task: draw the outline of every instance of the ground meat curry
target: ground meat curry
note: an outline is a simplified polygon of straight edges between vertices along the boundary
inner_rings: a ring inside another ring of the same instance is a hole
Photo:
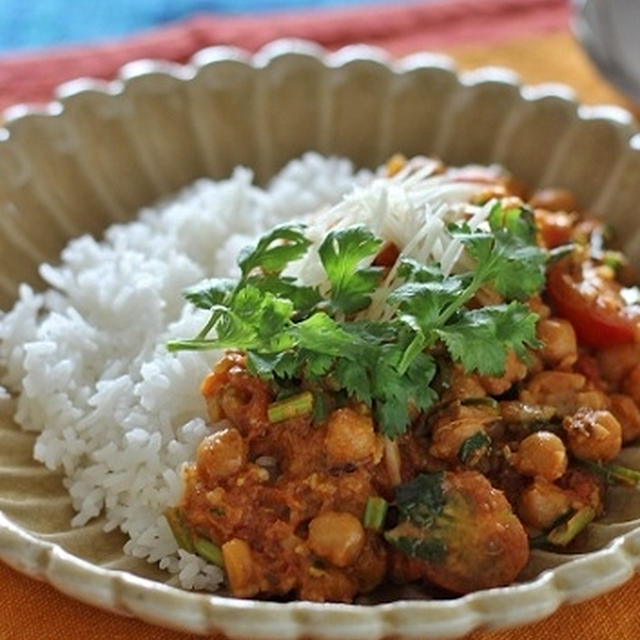
[[[375,388],[376,371],[354,357],[345,364],[335,349],[318,365],[318,337],[286,371],[271,349],[258,350],[254,334],[248,348],[229,349],[201,385],[213,431],[199,445],[195,461],[185,468],[183,500],[166,514],[179,545],[223,567],[231,593],[239,597],[269,597],[348,602],[388,581],[402,583],[418,581],[457,594],[513,583],[527,563],[531,546],[564,549],[602,512],[607,483],[637,484],[638,473],[612,462],[623,445],[640,437],[640,350],[637,314],[629,267],[622,255],[607,249],[604,226],[578,213],[570,193],[546,190],[529,195],[524,187],[504,175],[478,168],[450,171],[433,162],[428,175],[477,184],[463,219],[473,219],[475,209],[498,202],[501,223],[524,239],[522,221],[528,214],[533,232],[530,246],[520,243],[509,257],[512,270],[520,268],[513,255],[539,261],[540,287],[522,292],[493,271],[487,281],[473,290],[474,275],[483,269],[480,241],[465,228],[459,236],[476,262],[452,284],[408,261],[403,273],[413,273],[413,289],[396,299],[395,309],[411,312],[407,295],[420,291],[421,311],[413,314],[402,358],[393,360],[390,387],[403,375],[414,386],[399,411],[392,396]],[[403,248],[387,240],[376,244],[361,278],[386,283],[402,257]],[[364,331],[358,317],[372,300],[336,307],[319,302],[324,335],[351,320],[355,329],[346,329],[356,342]],[[499,336],[499,318],[514,312],[532,332],[505,344],[475,347],[473,330]],[[432,312],[432,303],[448,286],[460,299],[456,308],[446,299],[437,320],[420,332],[414,327]],[[393,158],[386,172],[413,174],[427,163]],[[286,323],[307,321],[317,312],[300,305],[287,311]],[[390,350],[395,338],[366,326],[379,348]],[[270,249],[289,249],[298,239],[288,232]],[[499,371],[482,362],[482,349],[501,358]],[[268,279],[283,272],[263,263],[261,277]],[[300,348],[278,334],[283,354]],[[210,289],[208,303],[212,309],[222,298]],[[413,358],[429,372],[421,382]],[[246,256],[242,276],[255,277]],[[452,337],[469,339],[459,351]],[[230,324],[218,326],[218,344]],[[373,382],[364,390],[358,376]],[[471,361],[474,347],[481,356]],[[395,430],[393,420],[405,422]]]

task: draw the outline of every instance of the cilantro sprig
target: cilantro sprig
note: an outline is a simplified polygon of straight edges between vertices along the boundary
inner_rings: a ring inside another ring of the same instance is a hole
[[[392,439],[405,431],[410,421],[410,407],[426,411],[438,397],[432,386],[438,367],[433,351],[439,345],[445,346],[452,360],[461,363],[466,371],[501,376],[509,348],[525,359],[527,348],[539,346],[535,333],[537,317],[522,301],[542,289],[547,253],[536,246],[534,221],[529,210],[520,207],[504,209],[498,202],[491,208],[488,230],[473,230],[466,224],[450,225],[449,232],[462,243],[475,263],[471,271],[446,276],[437,264],[426,265],[401,257],[398,273],[403,282],[388,296],[387,303],[394,310],[390,319],[382,321],[362,320],[357,314],[367,309],[374,291],[379,287],[384,270],[371,264],[384,242],[362,226],[331,230],[317,251],[328,280],[328,292],[305,285],[283,273],[289,264],[305,256],[312,245],[302,225],[280,225],[258,240],[257,244],[242,251],[238,259],[242,276],[237,280],[224,278],[207,280],[185,291],[185,296],[192,304],[212,314],[196,338],[168,342],[169,350],[231,348],[245,351],[250,372],[277,385],[290,386],[292,382],[314,390],[341,390],[370,407],[382,432]],[[472,309],[466,305],[484,287],[491,287],[503,295],[503,303]]]

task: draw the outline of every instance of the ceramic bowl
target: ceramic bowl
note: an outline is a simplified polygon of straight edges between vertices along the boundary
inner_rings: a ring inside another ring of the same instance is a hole
[[[631,259],[640,264],[640,180],[640,142],[628,113],[613,107],[580,107],[566,86],[522,86],[513,72],[491,67],[458,74],[448,58],[424,53],[392,61],[380,50],[355,45],[330,54],[304,41],[278,41],[252,56],[232,48],[212,48],[200,52],[185,66],[143,60],[125,66],[116,81],[77,80],[59,87],[55,101],[39,108],[18,106],[6,112],[6,129],[0,129],[0,309],[9,309],[23,280],[39,287],[38,263],[54,260],[69,239],[85,232],[100,234],[109,223],[130,219],[139,207],[150,203],[201,176],[224,177],[238,164],[250,165],[263,183],[289,160],[310,149],[349,157],[359,166],[375,167],[394,152],[436,154],[449,163],[500,163],[534,187],[554,185],[573,189],[581,206],[603,215],[618,232]],[[502,627],[531,622],[548,615],[564,603],[578,601],[612,589],[629,579],[640,563],[640,492],[615,489],[607,519],[592,525],[580,552],[566,555],[536,551],[517,584],[449,600],[425,600],[406,590],[393,602],[363,605],[261,602],[179,591],[157,567],[122,554],[123,535],[103,532],[100,520],[74,530],[69,525],[73,510],[60,478],[31,459],[34,434],[20,430],[12,420],[11,401],[0,403],[0,557],[14,567],[84,601],[112,611],[187,631],[226,634],[229,638],[377,640],[381,638],[457,638],[478,627]],[[626,462],[640,467],[640,452],[629,448]]]
[[[572,26],[575,33],[593,62],[605,78],[635,102],[640,104],[640,68],[637,63],[640,53],[640,40],[638,34],[640,27],[640,3],[634,0],[572,0],[573,10]]]

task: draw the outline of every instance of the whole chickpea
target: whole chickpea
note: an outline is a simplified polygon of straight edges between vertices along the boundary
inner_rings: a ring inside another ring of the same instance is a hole
[[[572,500],[570,495],[554,484],[542,478],[537,478],[521,493],[518,503],[518,514],[525,524],[540,530],[548,529],[571,508]]]
[[[604,410],[596,410],[581,408],[573,415],[565,417],[563,421],[563,426],[567,435],[569,449],[577,458],[592,461],[607,461],[612,459],[619,453],[622,442],[622,430],[620,424],[611,412]]]
[[[577,361],[577,342],[575,332],[572,326],[567,320],[557,318],[541,319],[537,327],[537,336],[545,345],[540,349],[540,353],[545,363],[559,369],[568,369]]]
[[[564,444],[558,436],[548,431],[539,431],[532,434],[523,439],[514,458],[514,465],[519,472],[524,475],[543,478],[549,481],[557,480],[566,472],[568,460]]]
[[[240,433],[234,428],[228,428],[216,432],[204,438],[197,448],[196,457],[197,470],[200,477],[209,484],[214,484],[238,472],[246,464],[247,452],[247,447]]]
[[[325,446],[330,464],[335,465],[355,464],[363,462],[373,456],[376,446],[376,439],[373,422],[370,416],[361,414],[350,408],[336,409],[330,416],[327,425],[327,431],[325,439]]]
[[[640,410],[632,398],[626,395],[620,394],[612,394],[610,397],[610,409],[613,414],[620,423],[622,430],[622,439],[625,444],[636,439],[640,436]]]
[[[362,551],[365,543],[365,532],[360,520],[350,513],[341,511],[327,511],[318,515],[310,522],[307,542],[309,549],[318,556],[327,560],[332,564],[338,567],[345,567],[353,564]]]

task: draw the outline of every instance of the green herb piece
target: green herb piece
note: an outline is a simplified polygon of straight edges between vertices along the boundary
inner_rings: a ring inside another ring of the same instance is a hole
[[[318,425],[324,423],[328,418],[330,411],[330,404],[329,400],[324,392],[315,392],[313,400],[313,409],[312,420],[314,425]]]
[[[640,472],[617,463],[600,463],[584,460],[577,460],[578,464],[601,477],[608,485],[622,485],[632,487],[640,486]]]
[[[363,524],[365,528],[374,530],[375,531],[380,531],[383,529],[388,509],[388,503],[384,498],[377,496],[372,496],[368,498],[365,508],[365,511],[363,519]]]
[[[566,244],[563,244],[548,250],[548,265],[556,262],[567,256],[572,254],[576,247],[575,243],[570,243]]]
[[[236,281],[229,278],[217,278],[213,279],[208,279],[184,290],[183,296],[198,308],[208,310],[217,305],[229,304],[228,303],[236,286]]]
[[[260,239],[255,247],[247,247],[240,252],[238,261],[243,277],[245,278],[255,269],[259,267],[264,274],[279,274],[289,263],[302,257],[311,243],[304,234],[304,225],[286,224],[274,228]]]
[[[535,348],[541,345],[535,334],[537,318],[526,305],[515,301],[505,305],[498,305],[469,310],[459,319],[437,330],[438,335],[446,345],[453,359],[460,362],[467,372],[476,371],[480,373],[495,376],[503,376],[508,349],[513,349],[522,360],[526,360],[528,347]]]
[[[419,558],[430,563],[444,562],[447,554],[447,537],[450,533],[453,520],[445,511],[448,500],[443,487],[444,472],[420,474],[411,481],[396,487],[396,504],[398,508],[400,521],[398,525],[384,534],[385,539],[393,546],[406,555]]]
[[[384,270],[380,267],[360,267],[361,261],[374,256],[384,242],[362,226],[355,226],[346,229],[329,232],[318,250],[319,255],[331,284],[331,304],[335,310],[348,314],[364,309],[369,305],[371,295],[378,285]]]
[[[623,254],[617,251],[608,250],[603,253],[602,260],[603,264],[609,267],[615,271],[617,271],[621,268],[624,263],[624,258]]]
[[[463,442],[458,452],[458,458],[462,464],[476,460],[487,452],[491,444],[491,438],[483,431],[478,431]]]
[[[427,474],[420,474],[411,481],[396,487],[396,502],[402,519],[409,520],[419,527],[428,527],[433,526],[436,520],[442,513],[445,503],[445,499],[443,487],[444,472],[436,472]]]
[[[194,540],[194,544],[195,552],[201,557],[209,562],[223,568],[224,564],[222,553],[220,547],[216,545],[208,539],[197,535]]]
[[[554,528],[546,534],[546,539],[549,544],[556,546],[566,546],[594,519],[596,514],[593,508],[587,506],[580,509],[567,520],[563,523]]]
[[[480,406],[487,407],[493,409],[498,409],[499,405],[498,401],[494,398],[489,396],[480,397],[466,398],[460,401],[463,406]]]
[[[313,287],[299,285],[294,278],[280,275],[260,275],[248,277],[245,282],[265,294],[270,293],[280,298],[288,299],[292,302],[297,314],[303,315],[311,310],[319,303],[323,300],[317,289]]]
[[[525,299],[541,290],[544,284],[547,253],[535,245],[535,228],[527,208],[520,208],[517,215],[503,209],[500,203],[494,203],[489,216],[491,230],[486,232],[471,229],[467,223],[450,225],[449,231],[464,244],[470,254],[477,262],[472,289],[476,291],[483,285],[489,283],[501,294],[508,298]]]
[[[275,423],[294,418],[310,414],[313,412],[313,393],[308,390],[285,399],[268,404],[267,415],[270,422]]]
[[[195,548],[189,531],[182,519],[179,509],[176,507],[169,507],[164,512],[164,516],[170,528],[174,538],[179,548],[183,549],[191,553],[195,553]]]

